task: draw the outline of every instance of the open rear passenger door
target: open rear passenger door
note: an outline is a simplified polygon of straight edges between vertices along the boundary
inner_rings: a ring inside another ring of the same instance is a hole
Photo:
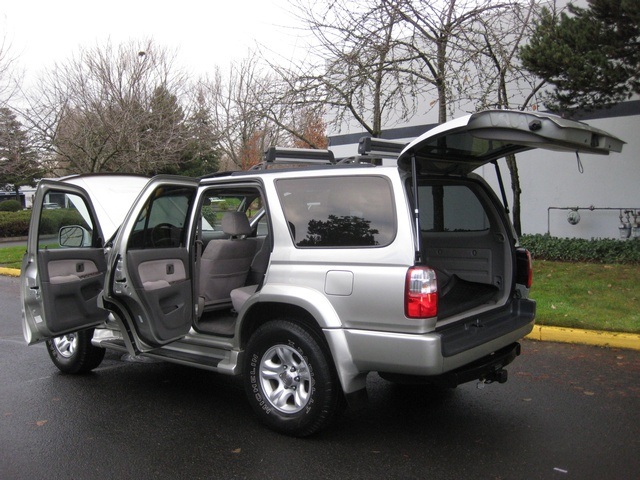
[[[109,262],[108,277],[103,301],[105,308],[119,312],[130,340],[137,351],[148,351],[183,337],[188,333],[191,327],[194,313],[193,276],[193,264],[190,246],[193,234],[192,219],[198,184],[197,180],[182,177],[160,176],[152,179],[143,190],[117,235]]]

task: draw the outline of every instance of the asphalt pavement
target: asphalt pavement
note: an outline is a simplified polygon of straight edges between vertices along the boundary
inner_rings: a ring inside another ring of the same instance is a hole
[[[522,356],[508,367],[510,380],[504,385],[492,384],[480,389],[473,382],[448,391],[396,386],[371,373],[367,383],[370,400],[362,410],[348,410],[330,429],[304,441],[276,434],[256,422],[237,379],[195,369],[159,362],[139,362],[112,352],[94,373],[81,376],[61,375],[50,361],[42,344],[26,347],[21,334],[18,279],[0,276],[0,478],[4,480],[39,479],[279,479],[283,478],[398,479],[640,479],[640,351],[524,340]]]

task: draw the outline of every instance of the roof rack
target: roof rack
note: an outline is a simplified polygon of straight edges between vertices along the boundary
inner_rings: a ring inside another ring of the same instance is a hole
[[[359,141],[358,150],[358,155],[351,156],[341,159],[339,163],[344,164],[362,164],[383,165],[383,159],[397,160],[398,156],[407,144],[404,142],[368,137],[361,137]]]
[[[268,165],[285,164],[308,165],[308,164],[323,165],[328,165],[336,163],[333,152],[328,150],[296,148],[270,147],[264,152],[264,161],[257,165],[251,168],[252,170],[261,169],[266,169]]]
[[[408,143],[403,142],[378,138],[366,137],[361,137],[359,141],[358,152],[361,155],[365,155],[378,158],[389,158],[396,159]]]

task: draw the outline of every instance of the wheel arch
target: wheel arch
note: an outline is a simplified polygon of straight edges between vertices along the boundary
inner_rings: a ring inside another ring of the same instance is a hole
[[[257,302],[252,305],[244,315],[240,326],[239,337],[240,346],[244,349],[252,334],[263,324],[278,319],[287,318],[301,324],[321,340],[324,345],[328,348],[328,344],[321,327],[317,320],[311,312],[301,306],[283,302]]]
[[[349,351],[348,343],[342,328],[323,329],[314,314],[304,307],[281,301],[265,302],[255,302],[247,309],[242,318],[239,333],[239,340],[240,348],[244,350],[252,334],[264,323],[278,319],[287,318],[300,324],[316,337],[318,341],[322,346],[334,371],[337,375],[343,392],[349,404],[360,405],[366,401],[366,377],[368,372],[361,372],[354,363]]]

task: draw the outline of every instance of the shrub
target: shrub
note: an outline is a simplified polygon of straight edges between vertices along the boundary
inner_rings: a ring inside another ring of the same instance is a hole
[[[61,226],[68,225],[80,225],[86,227],[86,223],[78,211],[74,209],[56,209],[52,210],[43,210],[40,222],[40,234],[57,234]]]
[[[28,210],[21,210],[16,212],[0,212],[0,236],[5,237],[19,237],[28,235],[30,216],[31,212]]]
[[[57,234],[61,226],[66,225],[80,225],[87,228],[86,223],[78,211],[74,209],[57,209],[53,210],[43,210],[40,222],[40,234],[53,235]],[[17,212],[0,212],[0,237],[19,237],[28,235],[31,212],[30,210],[21,210]]]
[[[594,239],[590,240],[569,238],[559,238],[538,234],[536,235],[523,235],[520,239],[521,245],[529,250],[534,259],[576,262],[635,264],[640,263],[640,240],[636,239],[627,240],[605,239]]]
[[[19,201],[14,199],[10,199],[12,200],[5,200],[1,202],[0,203],[0,212],[16,212],[21,211],[23,207]]]

